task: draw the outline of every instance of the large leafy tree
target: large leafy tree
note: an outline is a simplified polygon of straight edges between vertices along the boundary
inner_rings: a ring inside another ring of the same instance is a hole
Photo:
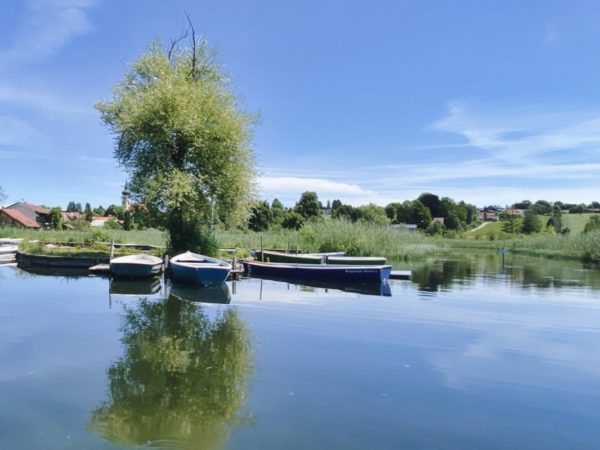
[[[544,225],[540,221],[538,215],[531,211],[528,211],[525,215],[522,224],[522,232],[528,234],[537,233],[541,231]]]
[[[271,208],[271,214],[272,216],[271,221],[273,225],[277,226],[281,226],[283,222],[285,214],[285,210],[284,206],[281,201],[276,198],[272,201]]]
[[[305,219],[309,219],[318,217],[322,216],[322,205],[318,198],[317,192],[307,191],[302,193],[301,197],[294,207],[295,212],[299,214]]]
[[[215,52],[202,40],[197,39],[191,27],[190,47],[183,47],[177,42],[168,49],[154,43],[148,51],[132,64],[131,69],[115,87],[112,100],[99,102],[96,106],[105,122],[116,136],[115,158],[130,174],[132,195],[145,205],[157,225],[167,226],[170,236],[171,249],[175,251],[187,248],[197,248],[196,244],[203,241],[196,237],[203,232],[197,224],[212,225],[218,220],[228,225],[243,222],[247,217],[253,190],[254,159],[249,144],[254,117],[241,108],[237,97],[230,88],[227,78],[215,60]]]
[[[3,189],[1,185],[0,188],[0,204],[1,206],[6,199],[6,194],[5,194]]]
[[[248,225],[249,229],[253,230],[258,232],[268,230],[270,226],[272,219],[272,214],[270,206],[267,201],[259,201],[251,208],[251,214],[249,218]]]
[[[413,224],[416,224],[419,229],[426,229],[431,221],[432,219],[431,212],[420,200],[416,200],[411,203],[410,211],[409,222]]]
[[[418,201],[419,201],[429,209],[431,217],[442,217],[443,212],[442,211],[442,205],[438,196],[430,193],[423,193],[418,197]]]

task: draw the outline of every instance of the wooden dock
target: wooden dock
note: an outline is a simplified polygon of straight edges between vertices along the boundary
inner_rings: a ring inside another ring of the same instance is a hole
[[[110,265],[108,264],[98,264],[88,268],[90,274],[99,275],[109,275],[110,273]]]
[[[392,270],[390,275],[390,279],[402,279],[407,280],[411,278],[412,272],[413,271],[407,270]]]

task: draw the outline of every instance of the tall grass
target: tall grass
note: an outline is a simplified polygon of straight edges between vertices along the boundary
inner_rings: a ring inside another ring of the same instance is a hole
[[[342,251],[351,256],[384,256],[391,260],[406,261],[419,261],[431,256],[443,254],[451,254],[467,249],[495,250],[500,247],[504,247],[515,253],[555,258],[569,258],[594,263],[600,263],[600,231],[583,234],[558,235],[544,234],[532,236],[523,236],[497,240],[450,239],[439,237],[430,237],[418,232],[392,229],[386,226],[381,226],[333,220],[325,220],[317,223],[308,223],[300,230],[276,230],[260,233],[239,230],[217,231],[216,236],[220,247],[225,247],[242,249],[240,256],[247,254],[244,249],[261,248],[299,249],[306,252],[319,252]],[[0,228],[0,237],[21,237],[28,241],[37,240],[44,242],[75,244],[88,247],[100,242],[132,243],[145,245],[164,246],[166,241],[166,233],[158,230],[127,231],[121,230],[57,231],[41,231],[11,228]]]
[[[29,241],[38,240],[44,242],[56,243],[85,244],[91,244],[95,242],[110,242],[113,240],[117,243],[124,243],[159,246],[164,246],[166,241],[166,233],[162,231],[153,229],[128,231],[122,230],[93,229],[82,231],[72,230],[68,231],[48,230],[35,230],[7,227],[2,227],[0,230],[0,238],[22,238]]]
[[[593,263],[600,263],[600,231],[591,232],[589,233],[560,235],[550,235],[546,234],[512,239],[506,242],[506,247],[515,253],[520,253],[538,256],[571,258]]]
[[[217,233],[217,238],[221,247],[250,248],[260,248],[261,244],[265,248],[300,249],[306,252],[320,252],[343,251],[352,256],[384,256],[396,260],[404,260],[421,259],[434,254],[440,250],[439,240],[428,237],[420,233],[391,229],[390,227],[333,220],[327,220],[314,223],[308,223],[300,231],[288,230],[279,230],[260,233],[236,231],[222,231]]]

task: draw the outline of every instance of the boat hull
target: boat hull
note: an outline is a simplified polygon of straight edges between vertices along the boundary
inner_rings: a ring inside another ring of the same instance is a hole
[[[173,279],[176,280],[199,285],[215,285],[223,283],[227,278],[232,268],[230,264],[224,261],[214,258],[190,252],[187,252],[176,256],[171,259],[169,265],[171,269]]]
[[[172,276],[176,280],[202,285],[210,285],[219,284],[225,281],[229,275],[230,269],[225,267],[216,266],[212,267],[203,267],[201,268],[188,266],[174,262],[171,262]]]
[[[163,266],[162,260],[160,258],[147,255],[134,255],[115,258],[110,261],[110,271],[113,276],[123,278],[142,278],[154,276],[161,273]]]
[[[249,276],[264,277],[269,277],[289,280],[306,281],[320,281],[340,283],[380,283],[389,279],[392,267],[388,265],[380,266],[327,265],[288,264],[266,263],[251,261],[244,263],[245,269]]]

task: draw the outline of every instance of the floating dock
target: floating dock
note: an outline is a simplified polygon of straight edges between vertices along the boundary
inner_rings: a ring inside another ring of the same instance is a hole
[[[407,270],[392,270],[390,275],[390,279],[402,279],[407,280],[411,278],[412,272],[413,271]]]
[[[90,274],[99,275],[109,275],[110,273],[110,265],[108,264],[98,264],[88,268]]]

